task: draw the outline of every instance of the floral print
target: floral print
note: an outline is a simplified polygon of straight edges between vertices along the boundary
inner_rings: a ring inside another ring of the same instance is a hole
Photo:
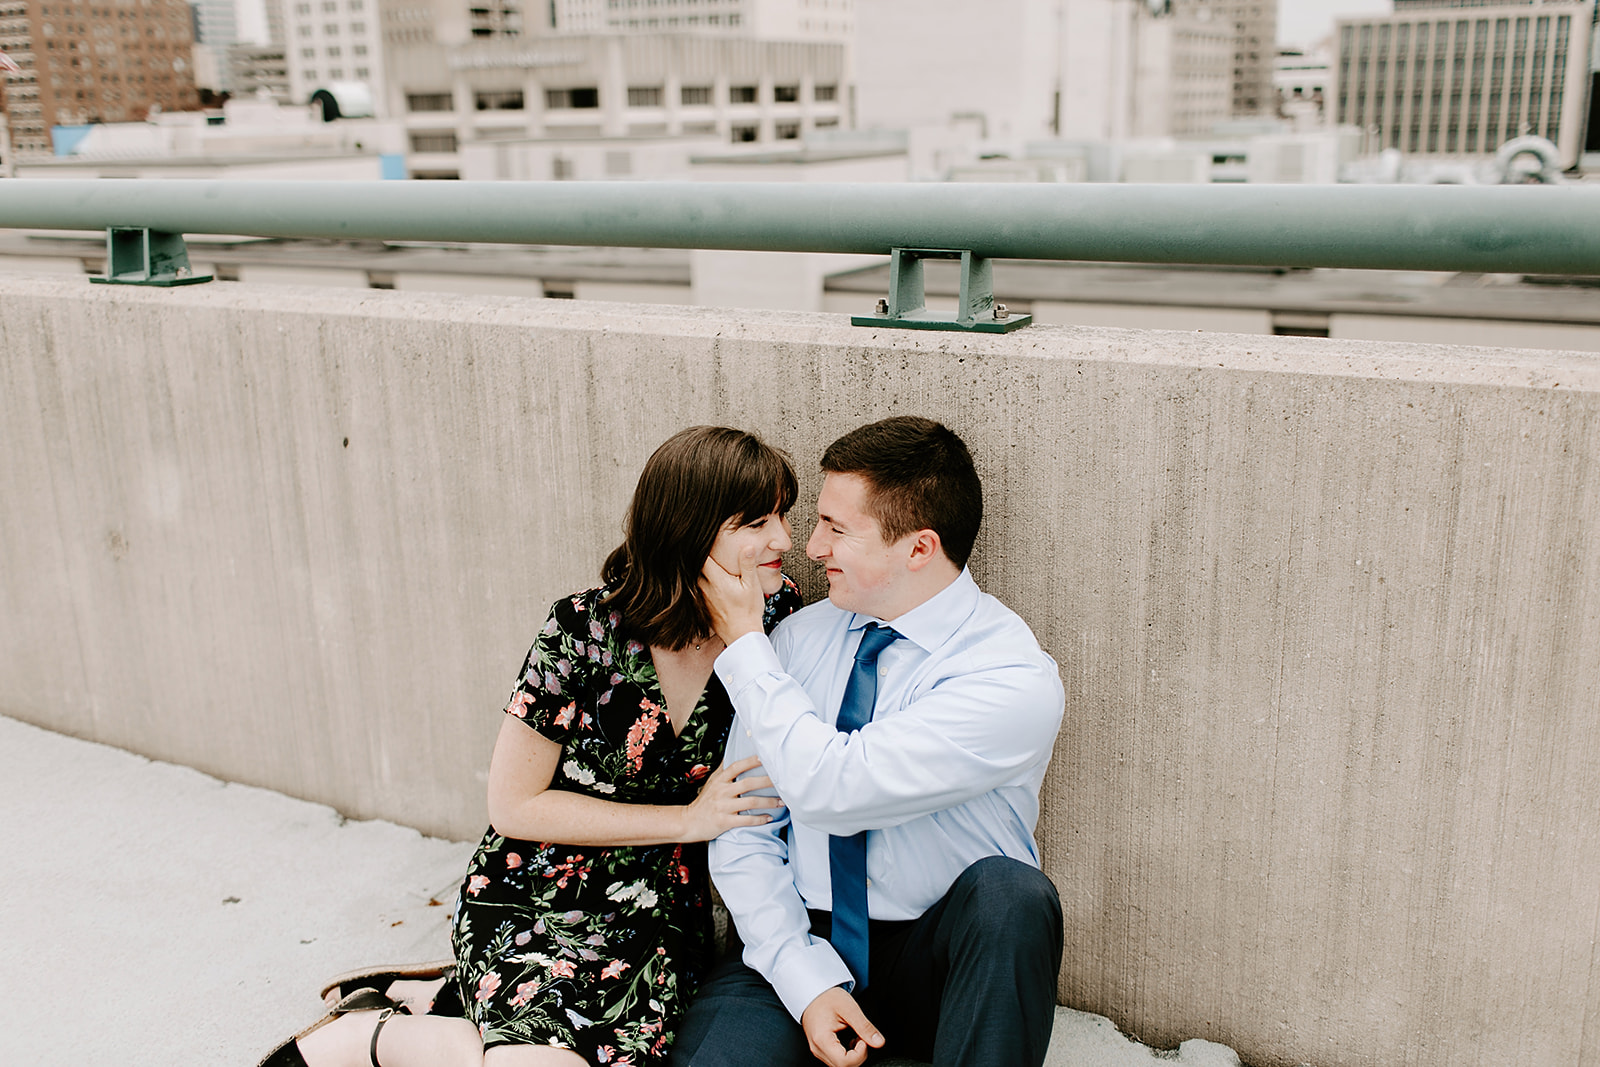
[[[704,842],[651,846],[588,847],[509,839],[490,829],[478,847],[463,884],[453,928],[461,999],[488,1047],[506,1043],[567,1047],[606,1067],[664,1065],[678,1020],[713,951]],[[713,766],[719,765],[734,711],[714,673],[681,734],[673,733],[649,653],[640,642],[623,636],[620,617],[603,603],[608,591],[601,587],[558,600],[528,655],[506,711],[565,748],[551,787],[627,803],[684,804],[692,800]],[[768,630],[802,603],[796,587],[785,577],[783,588],[768,600],[765,623]]]

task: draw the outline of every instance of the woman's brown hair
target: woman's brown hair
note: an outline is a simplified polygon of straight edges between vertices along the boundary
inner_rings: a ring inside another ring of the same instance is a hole
[[[772,513],[787,514],[797,498],[797,479],[786,456],[750,433],[726,427],[695,426],[674,434],[653,453],[641,472],[626,518],[624,542],[605,559],[601,578],[612,590],[605,603],[620,612],[623,627],[646,644],[677,650],[711,633],[711,619],[698,583],[702,569],[721,527],[732,518],[742,525]]]

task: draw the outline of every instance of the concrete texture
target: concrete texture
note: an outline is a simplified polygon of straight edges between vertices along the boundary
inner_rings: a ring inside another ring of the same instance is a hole
[[[0,717],[0,856],[0,936],[9,966],[0,975],[0,1064],[46,1067],[101,1063],[132,1067],[185,1064],[244,1067],[321,1013],[316,991],[332,975],[364,965],[448,958],[448,912],[472,846],[427,837],[389,823],[345,821],[329,808],[200,774]],[[1238,1067],[1238,1057],[1227,1047],[1193,1039],[1170,1053],[1132,1043],[1102,1017],[1060,1008],[1047,1067]]]
[[[325,978],[357,966],[448,957],[447,915],[471,848],[388,823],[347,821],[331,809],[254,787],[229,784],[194,771],[0,718],[0,925],[7,966],[0,976],[0,1064],[246,1065],[320,1014],[317,992]]]
[[[1025,616],[1061,665],[1070,705],[1046,789],[1040,843],[1067,912],[1061,1003],[1100,1013],[1155,1047],[1197,1036],[1231,1045],[1255,1065],[1599,1065],[1600,707],[1600,362],[1584,354],[1036,326],[999,338],[850,328],[837,316],[212,284],[162,292],[11,276],[0,290],[0,713],[456,839],[482,828],[483,770],[511,678],[551,599],[594,579],[642,460],[669,432],[698,421],[749,426],[793,452],[803,479],[796,526],[809,526],[820,448],[855,424],[902,411],[943,418],[973,445],[989,502],[973,568],[979,582]],[[813,597],[821,584],[797,553],[790,566]]]

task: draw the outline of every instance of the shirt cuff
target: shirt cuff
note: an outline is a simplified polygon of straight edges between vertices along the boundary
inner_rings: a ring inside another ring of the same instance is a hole
[[[739,638],[718,656],[714,663],[714,668],[730,697],[734,697],[743,689],[763,675],[781,673],[783,668],[766,634],[752,632]]]
[[[795,1020],[799,1021],[804,1011],[817,996],[835,986],[853,987],[854,978],[830,942],[814,937],[805,948],[792,948],[784,952],[776,963],[769,980],[780,999]]]

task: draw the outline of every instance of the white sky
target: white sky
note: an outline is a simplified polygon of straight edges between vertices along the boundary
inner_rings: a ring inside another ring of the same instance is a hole
[[[1393,9],[1391,0],[1278,0],[1278,44],[1309,47],[1331,32],[1336,18],[1379,13],[1391,13]]]

